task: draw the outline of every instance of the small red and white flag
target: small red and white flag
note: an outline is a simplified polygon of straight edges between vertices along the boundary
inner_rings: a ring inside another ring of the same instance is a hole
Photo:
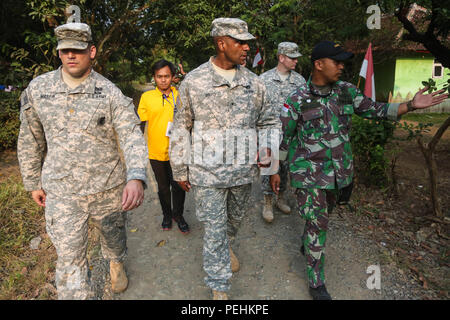
[[[263,64],[263,61],[261,55],[259,51],[259,47],[256,52],[256,54],[254,58],[252,67],[254,68],[258,66],[259,65]]]
[[[373,61],[372,54],[371,43],[370,43],[363,62],[359,75],[364,78],[365,78],[365,82],[364,95],[365,95],[370,98],[374,101],[376,100],[375,95],[375,87],[374,74]]]

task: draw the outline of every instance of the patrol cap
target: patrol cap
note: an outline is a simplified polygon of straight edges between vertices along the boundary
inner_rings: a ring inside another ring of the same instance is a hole
[[[302,56],[298,49],[298,45],[296,43],[290,42],[281,42],[280,44],[279,42],[277,54],[279,55],[282,54],[288,56],[288,57],[293,59]]]
[[[90,41],[92,41],[91,29],[87,24],[83,23],[69,23],[58,26],[54,31],[58,41],[57,50],[64,49],[78,49],[83,50],[87,48]]]
[[[316,60],[323,58],[329,58],[338,61],[343,61],[351,58],[355,55],[350,52],[346,52],[341,45],[331,41],[321,41],[314,47],[311,56],[311,61],[313,62]]]
[[[246,22],[240,19],[234,18],[218,18],[213,20],[212,24],[211,37],[224,36],[229,36],[238,40],[243,40],[243,41],[256,39],[253,35],[248,32],[248,27]]]

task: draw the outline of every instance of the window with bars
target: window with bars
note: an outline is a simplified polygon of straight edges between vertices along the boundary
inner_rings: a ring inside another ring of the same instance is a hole
[[[433,65],[433,69],[432,78],[441,78],[443,77],[444,69],[441,63],[436,60],[434,60]]]

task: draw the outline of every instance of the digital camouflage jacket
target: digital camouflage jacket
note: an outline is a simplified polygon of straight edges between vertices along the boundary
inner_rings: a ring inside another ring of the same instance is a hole
[[[282,123],[283,138],[280,148],[280,160],[288,159],[292,186],[296,188],[307,188],[326,189],[343,188],[351,183],[353,176],[353,160],[350,139],[351,122],[353,113],[365,118],[377,118],[393,120],[398,120],[398,103],[378,103],[363,95],[359,89],[351,83],[339,81],[333,85],[328,95],[322,95],[311,85],[311,77],[306,83],[298,88],[286,101],[282,109],[280,118]]]

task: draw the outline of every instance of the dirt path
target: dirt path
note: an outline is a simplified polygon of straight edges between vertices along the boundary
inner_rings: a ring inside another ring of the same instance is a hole
[[[175,225],[169,233],[161,230],[162,215],[152,171],[147,170],[152,180],[151,185],[146,191],[145,205],[130,213],[128,229],[128,241],[129,255],[126,264],[130,281],[129,288],[125,293],[110,297],[114,299],[211,299],[211,292],[204,284],[203,279],[205,275],[202,266],[203,227],[195,216],[195,209],[191,193],[187,195],[185,217],[191,227],[191,233],[186,236],[180,233]],[[351,212],[346,208],[338,208],[330,218],[325,267],[328,290],[334,299],[415,299],[442,298],[426,290],[413,272],[406,270],[395,261],[397,246],[383,237],[373,237],[372,225],[377,222],[357,216],[358,212]],[[254,182],[250,209],[242,224],[234,244],[233,248],[241,263],[241,270],[232,277],[232,284],[229,297],[236,300],[251,299],[261,300],[268,299],[294,300],[310,299],[307,288],[305,259],[300,252],[300,236],[303,231],[304,222],[296,212],[296,204],[292,194],[289,201],[294,213],[287,216],[276,210],[274,223],[266,224],[261,217],[263,198],[259,190],[259,181]],[[401,178],[407,179],[422,166],[419,162],[421,156],[415,147],[406,149],[405,156],[399,169]],[[381,276],[381,289],[368,290],[366,282],[369,276],[366,272],[368,267],[374,265],[380,266]],[[354,198],[364,198],[369,191],[365,190],[358,196],[355,190]],[[427,180],[425,176],[414,177],[423,183]],[[441,145],[444,154],[448,152],[447,146]],[[380,219],[379,224],[382,229],[385,222]],[[447,130],[444,140],[449,138]],[[414,168],[410,167],[410,162],[414,164]],[[413,157],[408,153],[415,153]]]
[[[188,193],[185,217],[191,227],[191,233],[187,235],[181,234],[176,226],[170,231],[160,231],[162,216],[154,182],[147,191],[144,206],[130,213],[128,228],[128,257],[126,264],[130,282],[128,290],[124,294],[116,295],[113,299],[211,299],[211,292],[204,284],[203,279],[205,275],[202,269],[202,247],[203,227],[196,219],[192,195]],[[241,270],[233,276],[230,298],[238,300],[251,299],[261,300],[266,299],[310,299],[307,289],[305,259],[300,253],[300,238],[303,228],[303,221],[298,214],[284,215],[277,210],[273,224],[267,224],[261,219],[262,196],[259,192],[259,183],[255,183],[252,192],[251,208],[243,222],[233,247],[241,263]],[[366,285],[367,277],[366,270],[371,265],[380,265],[379,247],[366,238],[353,232],[344,210],[340,210],[340,215],[332,214],[330,221],[330,230],[327,242],[326,272],[327,284],[330,293],[334,299],[415,299],[410,281],[405,276],[403,280],[393,265],[381,266],[381,290],[369,290]],[[294,198],[290,197],[290,206],[295,207]]]

